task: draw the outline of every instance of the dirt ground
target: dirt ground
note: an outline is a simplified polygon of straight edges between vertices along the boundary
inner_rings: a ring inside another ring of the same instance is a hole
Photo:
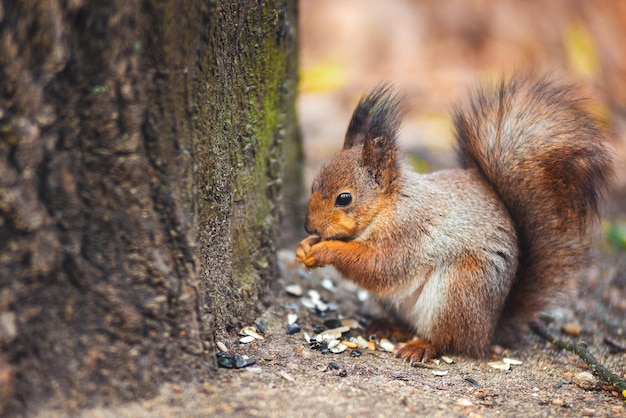
[[[97,417],[259,416],[264,417],[520,416],[533,417],[626,416],[625,401],[596,379],[584,380],[588,367],[576,356],[556,349],[531,334],[522,346],[509,350],[495,347],[493,358],[480,360],[453,355],[451,365],[443,361],[424,367],[414,367],[386,351],[362,349],[360,357],[350,349],[338,354],[311,349],[304,336],[329,319],[361,319],[381,313],[373,299],[362,300],[354,288],[340,279],[332,269],[319,270],[308,276],[293,263],[294,244],[280,253],[283,272],[280,286],[299,285],[304,295],[295,297],[282,290],[260,319],[267,325],[264,339],[243,344],[236,332],[219,334],[216,339],[232,352],[256,361],[252,365],[238,369],[219,369],[216,380],[165,385],[155,398],[120,405],[77,412],[74,416]],[[365,1],[305,0],[301,3],[302,56],[302,90],[298,104],[307,157],[306,176],[309,181],[323,160],[339,149],[348,119],[358,93],[382,80],[393,81],[407,91],[411,109],[400,138],[401,147],[416,152],[428,170],[451,166],[452,139],[447,110],[480,76],[505,72],[526,62],[544,68],[563,69],[573,57],[557,49],[554,37],[563,32],[572,38],[575,51],[592,61],[593,51],[580,47],[577,22],[569,33],[569,23],[582,21],[581,27],[606,43],[598,46],[599,65],[604,65],[603,81],[587,76],[594,88],[618,96],[600,98],[606,102],[623,103],[624,83],[610,87],[624,67],[623,54],[611,50],[621,45],[610,32],[611,28],[624,28],[619,22],[626,14],[602,9],[588,19],[575,15],[591,3],[581,3],[579,8],[570,8],[567,2],[545,2],[548,8],[525,13],[524,2],[389,2]],[[591,267],[572,312],[566,312],[549,326],[558,337],[586,342],[598,361],[626,379],[626,351],[616,352],[604,341],[607,337],[626,345],[626,255],[602,243],[596,265]],[[324,317],[306,307],[310,290],[316,290],[329,307]],[[618,152],[624,157],[625,112],[615,113],[615,125],[622,142]],[[521,361],[506,371],[493,368],[487,363],[505,357]],[[302,331],[287,336],[288,314],[295,314]],[[581,326],[579,336],[564,335],[560,327],[567,323]],[[67,416],[50,410],[40,412],[41,417]],[[304,238],[304,231],[289,231],[294,240]],[[624,217],[625,199],[615,214]],[[362,329],[350,330],[352,336],[361,335]],[[612,64],[602,60],[603,55],[616,60]],[[518,50],[526,51],[522,58],[513,55]],[[467,51],[479,44],[478,52]]]
[[[285,250],[280,253],[284,271],[284,286],[299,285],[303,292],[303,296],[293,296],[284,291],[276,295],[276,303],[257,320],[266,323],[265,339],[245,344],[239,342],[242,337],[236,333],[218,335],[217,339],[233,353],[255,359],[255,364],[239,369],[219,369],[217,379],[205,383],[166,384],[156,398],[109,407],[82,411],[75,416],[90,417],[194,417],[199,416],[324,417],[459,416],[525,416],[532,417],[565,416],[626,416],[626,406],[618,394],[607,389],[596,379],[578,381],[589,368],[576,356],[555,349],[531,334],[522,347],[494,355],[491,359],[478,360],[460,356],[452,356],[453,363],[440,362],[417,368],[384,351],[362,349],[359,357],[350,349],[338,354],[311,349],[303,334],[313,335],[315,325],[322,326],[327,319],[359,319],[380,313],[376,304],[372,299],[362,300],[353,287],[339,279],[330,267],[308,275],[296,268],[291,251]],[[625,343],[626,321],[624,313],[613,307],[626,302],[626,289],[615,286],[615,269],[597,269],[593,268],[576,307],[573,321],[581,326],[580,336],[573,339],[587,342],[591,351],[599,361],[621,376],[626,376],[626,352],[612,353],[603,339],[608,336]],[[329,307],[325,315],[305,307],[311,290],[316,290]],[[487,363],[504,357],[521,361],[506,371],[493,368]],[[301,332],[287,336],[288,314],[297,314]],[[44,411],[40,417],[67,416],[53,411]],[[605,257],[606,265],[613,265],[618,254]],[[557,335],[567,339],[559,330],[558,322],[550,326]],[[349,332],[354,336],[361,334],[361,328]]]

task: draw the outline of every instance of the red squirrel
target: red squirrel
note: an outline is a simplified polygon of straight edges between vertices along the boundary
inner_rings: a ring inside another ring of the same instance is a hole
[[[425,174],[413,173],[395,143],[402,116],[402,100],[386,84],[361,97],[350,121],[342,151],[326,163],[313,181],[304,227],[311,236],[300,242],[295,258],[306,270],[332,264],[341,274],[377,296],[393,313],[420,337],[397,351],[397,356],[412,361],[426,361],[442,353],[460,353],[478,357],[485,356],[494,340],[510,342],[542,311],[571,302],[578,278],[590,261],[591,231],[610,183],[612,156],[610,144],[572,86],[539,77],[517,75],[490,88],[478,89],[470,98],[468,106],[455,109],[454,120],[461,168]]]

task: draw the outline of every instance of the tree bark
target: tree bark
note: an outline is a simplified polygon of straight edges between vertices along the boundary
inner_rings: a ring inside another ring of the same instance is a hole
[[[283,155],[301,155],[294,114],[297,62],[296,1],[219,1],[93,0],[87,1],[3,0],[0,4],[0,268],[0,414],[25,413],[52,399],[60,406],[77,406],[153,395],[161,382],[210,376],[215,368],[212,341],[215,327],[230,327],[252,319],[277,273],[275,257],[283,171],[295,164]],[[289,175],[297,185],[300,173]]]

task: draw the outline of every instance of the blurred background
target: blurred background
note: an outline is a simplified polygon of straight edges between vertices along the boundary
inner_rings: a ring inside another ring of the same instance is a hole
[[[446,0],[429,1],[407,0],[300,0],[301,53],[300,91],[298,109],[307,160],[305,178],[310,182],[324,160],[340,149],[351,112],[361,93],[382,81],[390,81],[407,94],[409,109],[400,138],[401,146],[412,154],[417,168],[424,171],[454,166],[452,124],[449,116],[452,106],[467,97],[467,92],[477,84],[520,70],[534,69],[540,72],[550,72],[561,78],[579,83],[591,98],[593,111],[612,131],[619,157],[618,182],[620,191],[613,196],[623,204],[626,181],[626,38],[626,1],[546,0],[533,1],[509,0]]]

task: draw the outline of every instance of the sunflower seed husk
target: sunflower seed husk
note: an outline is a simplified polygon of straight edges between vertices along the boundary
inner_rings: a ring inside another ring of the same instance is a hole
[[[290,295],[299,297],[303,295],[303,291],[302,287],[298,284],[293,284],[285,286],[285,291]]]
[[[493,362],[489,362],[488,365],[489,367],[500,370],[504,370],[505,371],[510,370],[510,364],[503,361],[495,361]]]
[[[241,338],[240,338],[239,342],[245,344],[246,344],[250,343],[256,340],[256,338],[252,336],[245,336]]]

